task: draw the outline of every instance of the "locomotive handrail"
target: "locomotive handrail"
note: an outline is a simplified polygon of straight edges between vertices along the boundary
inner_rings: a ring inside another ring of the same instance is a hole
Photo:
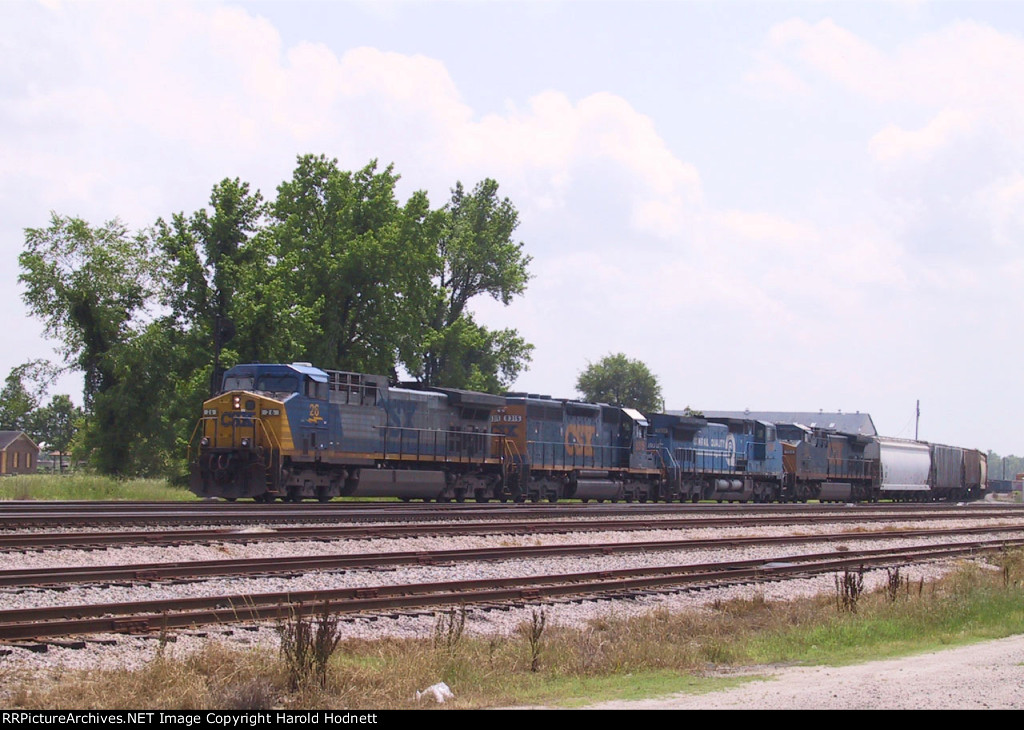
[[[443,461],[447,463],[474,463],[487,458],[491,449],[488,440],[501,436],[491,432],[439,430],[426,428],[387,425],[373,427],[383,431],[382,452],[383,458],[396,457],[400,460],[411,459],[418,461]],[[392,448],[390,432],[397,431],[397,452]],[[409,434],[415,436],[415,442],[407,445],[415,447],[411,452],[406,449]],[[444,437],[443,443],[439,445],[438,440],[439,435]],[[451,448],[452,441],[458,442],[457,448]],[[421,437],[425,434],[430,437],[426,441]]]
[[[191,457],[192,445],[195,440],[196,435],[204,421],[211,420],[216,420],[212,417],[208,416],[202,416],[197,421],[187,443],[187,463],[191,463]]]
[[[522,463],[522,456],[519,451],[518,446],[514,439],[512,439],[502,434],[496,434],[502,442],[502,449],[504,454],[507,454],[508,458],[514,463]]]
[[[582,443],[567,446],[564,441],[551,441],[529,440],[527,444],[527,454],[533,456],[539,454],[539,460],[530,462],[532,467],[573,468],[618,468],[624,465],[616,462],[617,452],[632,453],[631,447],[594,444],[588,445]]]
[[[263,419],[254,417],[254,419],[260,426],[260,428],[267,437],[267,439],[271,444],[271,448],[280,451],[281,447],[280,441],[271,429],[269,429]]]
[[[282,447],[280,441],[271,429],[269,429],[263,419],[254,415],[245,417],[253,423],[254,438],[257,425],[270,443],[271,447],[280,451]],[[187,443],[187,460],[191,463],[191,453],[196,436],[202,424],[207,421],[213,421],[215,424],[219,417],[213,416],[203,416],[197,421],[193,430]],[[218,448],[217,431],[215,427],[212,445],[213,448]],[[232,424],[233,430],[236,424]]]
[[[679,469],[678,464],[669,450],[665,446],[660,446],[655,448],[649,448],[645,449],[645,452],[653,455],[661,462],[661,468],[667,471],[671,469]],[[671,463],[671,464],[666,462],[665,455]]]

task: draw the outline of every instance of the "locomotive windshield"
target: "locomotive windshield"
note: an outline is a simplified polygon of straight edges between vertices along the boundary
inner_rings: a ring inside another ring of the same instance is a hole
[[[254,382],[252,377],[225,377],[223,391],[242,390],[253,390]]]
[[[261,392],[276,393],[293,393],[298,392],[299,388],[298,379],[293,375],[271,375],[269,374],[260,376],[256,383],[256,390]]]

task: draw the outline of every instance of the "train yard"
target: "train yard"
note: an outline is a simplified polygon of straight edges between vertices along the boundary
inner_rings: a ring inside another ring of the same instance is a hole
[[[34,505],[10,503],[0,506],[0,666],[44,666],[47,661],[124,662],[123,651],[144,655],[169,640],[187,643],[212,637],[246,643],[273,642],[275,624],[296,611],[327,605],[344,616],[343,631],[358,637],[429,634],[440,612],[466,606],[469,631],[509,632],[539,609],[562,623],[580,622],[605,614],[693,606],[744,595],[773,597],[830,590],[838,572],[863,569],[877,581],[897,565],[912,580],[925,580],[957,561],[1024,544],[1024,511],[1012,505],[956,505],[762,506],[741,510],[724,505],[522,505],[520,509],[489,510],[485,505],[305,505],[263,512],[253,524],[255,505]]]

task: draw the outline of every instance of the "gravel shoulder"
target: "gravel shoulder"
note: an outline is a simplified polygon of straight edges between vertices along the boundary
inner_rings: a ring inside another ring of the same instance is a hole
[[[747,671],[766,677],[737,688],[699,695],[682,694],[658,699],[606,702],[586,707],[590,709],[912,709],[1024,709],[1024,634],[1003,639],[897,659],[884,660],[843,667],[821,667],[755,668]]]

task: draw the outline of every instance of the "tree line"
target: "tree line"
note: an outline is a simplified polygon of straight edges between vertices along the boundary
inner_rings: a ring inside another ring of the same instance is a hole
[[[500,393],[530,362],[532,347],[513,329],[491,329],[475,321],[470,304],[477,297],[492,297],[506,305],[526,290],[531,259],[513,237],[519,214],[510,199],[498,196],[498,183],[486,178],[469,191],[457,182],[443,206],[432,208],[424,191],[416,191],[402,204],[396,195],[397,173],[372,161],[359,171],[343,171],[335,159],[305,154],[270,202],[240,179],[225,179],[213,187],[207,208],[159,219],[144,230],[130,231],[117,219],[95,226],[77,218],[53,214],[48,227],[28,229],[19,262],[24,302],[58,344],[66,366],[84,373],[83,405],[74,442],[79,455],[101,472],[114,475],[183,473],[186,447],[202,404],[225,368],[237,363],[309,361],[322,368],[386,374],[396,381],[403,373],[417,383]],[[12,392],[46,380],[27,364],[7,378]],[[37,400],[29,404],[26,414],[43,407]]]

